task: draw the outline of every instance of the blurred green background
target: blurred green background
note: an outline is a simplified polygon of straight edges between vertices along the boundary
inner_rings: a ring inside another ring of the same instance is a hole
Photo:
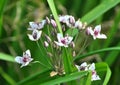
[[[51,14],[51,12],[46,0],[1,0],[0,3],[0,53],[2,53],[10,55],[15,57],[18,55],[22,55],[22,52],[26,50],[26,49],[30,49],[32,53],[32,55],[36,60],[39,59],[40,52],[39,54],[38,52],[38,48],[37,48],[35,43],[30,41],[27,36],[27,30],[30,21],[40,21]],[[98,24],[102,24],[102,32],[106,34],[109,37],[105,40],[99,40],[91,41],[89,47],[87,47],[86,52],[89,52],[104,48],[111,47],[120,47],[120,3],[119,5],[120,0],[70,0],[54,0],[57,10],[58,14],[67,14],[75,16],[76,19],[79,18],[83,21],[89,22],[88,23],[88,25],[94,26]],[[12,59],[7,59],[12,61],[8,62],[1,59],[6,55],[2,56],[4,54],[0,54],[0,85],[5,85],[14,84],[14,80],[18,82],[23,79],[45,68],[41,67],[38,63],[33,65],[35,66],[27,67],[20,69],[18,64],[14,63]],[[110,67],[112,71],[112,75],[110,81],[109,80],[109,85],[120,85],[119,82],[120,76],[120,52],[118,51],[110,51],[108,52],[104,52],[99,55],[95,54],[97,55],[90,56],[90,60],[99,62],[103,61],[107,63]],[[115,3],[109,3],[109,1],[113,1]],[[103,3],[102,5],[100,4]],[[105,8],[104,6],[105,3]],[[89,13],[92,12],[91,14]]]

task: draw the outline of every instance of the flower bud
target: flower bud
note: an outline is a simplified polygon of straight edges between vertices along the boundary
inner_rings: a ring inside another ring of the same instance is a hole
[[[52,42],[51,41],[50,37],[46,35],[45,36],[45,37],[48,43]]]
[[[46,47],[50,46],[49,45],[47,41],[44,41],[44,46]]]
[[[76,56],[76,52],[74,50],[72,54],[73,56],[74,58]]]
[[[50,20],[46,15],[46,20],[47,24],[50,24]]]
[[[54,28],[58,27],[57,26],[56,22],[54,21],[56,20],[51,19],[51,23]]]

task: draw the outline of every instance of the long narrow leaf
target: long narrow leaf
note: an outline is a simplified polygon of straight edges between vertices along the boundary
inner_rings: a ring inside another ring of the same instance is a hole
[[[87,75],[89,73],[86,71],[82,71],[80,72],[76,72],[68,75],[64,77],[62,77],[49,81],[45,82],[45,83],[39,85],[53,85],[62,83],[74,80],[82,77]]]
[[[58,28],[59,32],[63,34],[62,31],[62,29],[59,21],[58,18],[57,12],[54,4],[53,0],[47,0],[47,1],[49,5],[53,15],[55,19],[58,26]]]
[[[75,57],[74,60],[74,61],[78,61],[78,60],[86,57],[94,54],[103,52],[117,50],[115,51],[120,51],[120,47],[109,47],[111,48],[106,48],[94,51],[81,55]]]
[[[88,13],[83,17],[82,18],[81,20],[88,23],[88,24],[95,20],[97,18],[101,15],[103,14],[110,9],[119,3],[120,3],[120,0],[106,0],[104,1],[99,5],[93,9],[93,10]]]

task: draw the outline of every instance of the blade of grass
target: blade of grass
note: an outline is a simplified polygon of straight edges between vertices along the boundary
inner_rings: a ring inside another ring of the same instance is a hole
[[[80,71],[82,72],[78,72],[72,73],[66,76],[55,79],[50,81],[46,81],[45,83],[39,84],[42,85],[53,85],[62,83],[74,80],[82,77],[87,75],[89,73],[86,71]]]
[[[111,71],[108,65],[109,64],[103,63],[97,63],[96,65],[96,69],[99,71],[106,71],[105,79],[104,80],[103,85],[107,85],[109,80],[111,76]]]
[[[53,0],[47,0],[48,3],[54,17],[58,27],[59,32],[62,34],[63,34],[62,31],[62,29],[59,21],[58,18],[57,12],[54,4]]]
[[[5,4],[7,0],[0,0],[0,36],[1,38],[2,30],[2,22],[3,24],[2,19],[3,11]]]
[[[94,51],[81,55],[77,56],[72,60],[77,61],[78,61],[78,60],[86,57],[94,54],[103,52],[110,51],[116,50],[114,51],[120,51],[120,47],[109,47],[111,48],[106,48]]]
[[[83,17],[82,17],[81,21],[86,22],[89,24],[90,23],[100,16],[101,15],[103,14],[110,9],[115,6],[119,3],[120,3],[120,0],[106,0],[104,1],[99,5],[93,9],[93,10],[88,13]]]
[[[3,71],[1,67],[0,68],[0,75],[11,85],[16,85],[16,82],[7,74]]]
[[[3,60],[11,62],[15,62],[14,57],[13,56],[2,53],[0,53],[0,60]]]

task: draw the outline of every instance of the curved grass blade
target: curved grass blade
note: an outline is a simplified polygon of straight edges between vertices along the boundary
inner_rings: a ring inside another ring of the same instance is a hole
[[[78,72],[72,73],[66,76],[62,77],[49,81],[46,82],[39,85],[53,85],[67,82],[74,80],[75,80],[82,77],[87,75],[88,73],[88,71],[80,71],[82,72]]]
[[[109,47],[111,48],[106,48],[94,51],[81,55],[77,56],[72,60],[77,61],[78,61],[78,60],[86,57],[94,54],[104,52],[108,51],[112,51],[117,50],[115,51],[120,51],[120,47]]]
[[[109,80],[111,76],[111,71],[108,65],[109,64],[103,63],[97,63],[96,65],[96,69],[99,71],[106,71],[105,80],[104,78],[103,85],[107,85]]]
[[[91,11],[84,16],[81,20],[81,21],[86,22],[89,24],[90,23],[100,16],[101,15],[103,14],[110,9],[115,6],[119,3],[120,3],[120,0],[106,0],[104,1],[99,5],[96,7]]]

